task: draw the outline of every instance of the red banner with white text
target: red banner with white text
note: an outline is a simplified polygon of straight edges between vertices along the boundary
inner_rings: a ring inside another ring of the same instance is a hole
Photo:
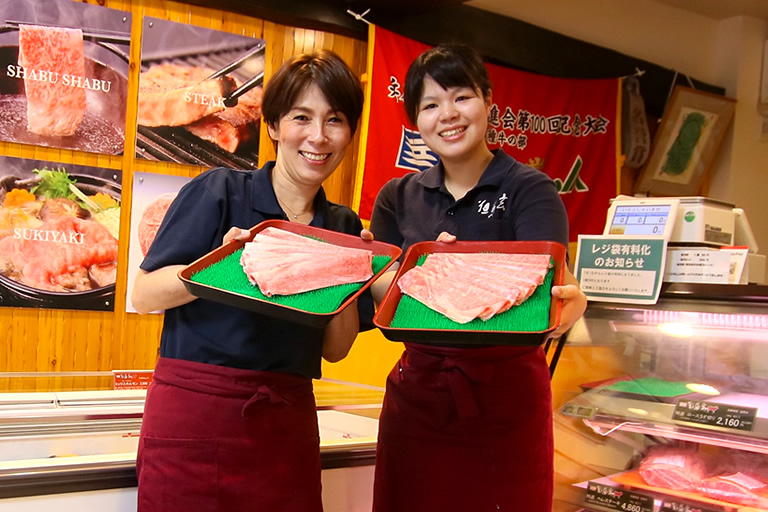
[[[601,234],[610,199],[617,194],[619,105],[620,79],[562,79],[533,74],[486,63],[493,90],[493,103],[486,140],[491,148],[501,148],[517,160],[542,170],[555,181],[569,215],[571,241],[575,241],[578,234]],[[428,169],[438,162],[438,157],[429,150],[414,127],[407,120],[403,105],[404,80],[409,64],[429,46],[377,27],[371,27],[372,55],[369,49],[369,112],[364,120],[361,157],[357,175],[354,205],[363,219],[369,219],[377,193],[389,179]]]

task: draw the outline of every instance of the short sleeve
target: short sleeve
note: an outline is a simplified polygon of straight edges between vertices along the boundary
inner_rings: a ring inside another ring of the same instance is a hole
[[[567,246],[569,229],[567,212],[554,183],[547,175],[535,170],[530,170],[530,174],[525,181],[523,186],[516,196],[514,203],[515,212],[514,219],[514,231],[518,240],[545,240],[558,242]]]
[[[376,240],[398,246],[402,246],[404,238],[398,227],[396,202],[397,178],[387,182],[382,188],[378,194],[375,202],[371,218],[370,229]]]
[[[219,234],[222,212],[221,200],[215,197],[207,187],[206,180],[201,176],[188,183],[183,187],[168,209],[154,240],[140,268],[149,272],[169,265],[188,264],[209,252],[220,244],[221,240],[215,241]]]

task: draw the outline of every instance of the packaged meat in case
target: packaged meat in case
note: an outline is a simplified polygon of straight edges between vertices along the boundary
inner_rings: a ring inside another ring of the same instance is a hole
[[[373,321],[389,340],[437,344],[472,344],[539,345],[559,325],[561,302],[551,297],[551,286],[562,284],[565,260],[565,247],[555,242],[538,241],[516,242],[421,242],[410,247]]]
[[[401,250],[395,246],[333,231],[280,220],[269,220],[252,227],[248,240],[234,240],[211,252],[180,271],[179,276],[190,293],[203,298],[250,310],[259,313],[320,328],[326,325],[333,316],[349,305],[400,256]]]
[[[644,481],[652,486],[678,490],[692,491],[697,489],[701,480],[707,476],[708,467],[704,457],[694,450],[689,450],[673,448],[656,448],[641,461],[639,468],[639,472]]]

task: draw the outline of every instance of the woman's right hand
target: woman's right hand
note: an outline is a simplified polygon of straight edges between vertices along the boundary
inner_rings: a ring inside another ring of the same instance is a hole
[[[232,227],[224,236],[222,245],[225,245],[230,242],[234,240],[247,240],[250,236],[250,230],[244,229],[237,227]]]
[[[456,242],[457,238],[456,236],[450,233],[443,231],[438,236],[436,240],[436,241],[440,242],[451,243]]]

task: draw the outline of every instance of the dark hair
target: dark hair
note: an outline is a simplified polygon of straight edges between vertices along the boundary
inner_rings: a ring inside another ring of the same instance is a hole
[[[289,112],[299,97],[307,87],[313,84],[319,88],[332,108],[336,111],[344,114],[350,125],[353,136],[362,112],[364,97],[359,80],[339,56],[328,50],[321,50],[313,53],[297,55],[282,65],[266,84],[263,95],[262,106],[262,113],[264,120],[268,125],[277,126],[281,118]]]
[[[446,90],[451,87],[469,87],[480,91],[485,99],[489,98],[491,88],[491,84],[481,56],[473,48],[459,44],[443,44],[426,51],[414,60],[408,70],[405,83],[404,102],[406,113],[411,123],[416,124],[425,79],[429,77]]]

